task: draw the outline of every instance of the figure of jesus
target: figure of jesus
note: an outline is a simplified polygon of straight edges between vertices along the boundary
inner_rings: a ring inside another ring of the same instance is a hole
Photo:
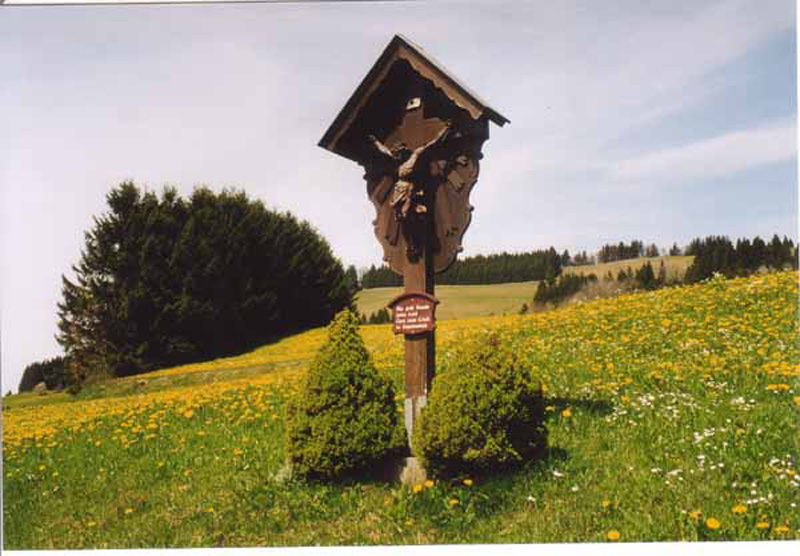
[[[402,144],[392,150],[387,147],[372,135],[368,137],[378,151],[383,154],[394,168],[395,179],[390,204],[394,212],[395,220],[399,223],[405,222],[410,214],[420,215],[426,213],[427,209],[424,203],[424,185],[430,178],[430,160],[429,153],[446,139],[451,128],[451,123],[447,122],[444,128],[430,141],[413,150]]]

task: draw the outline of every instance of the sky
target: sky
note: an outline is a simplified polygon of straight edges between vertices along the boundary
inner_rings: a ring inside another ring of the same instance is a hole
[[[0,7],[0,310],[3,391],[16,390],[25,365],[61,353],[55,335],[62,274],[71,277],[94,217],[106,211],[105,193],[127,178],[154,192],[169,184],[186,196],[199,184],[216,189],[238,187],[275,210],[289,211],[314,225],[344,264],[361,268],[381,262],[382,252],[370,225],[374,216],[359,166],[317,147],[318,140],[396,32],[420,45],[511,122],[502,128],[492,125],[478,182],[472,193],[473,221],[464,238],[465,255],[548,248],[595,251],[605,243],[638,239],[665,247],[711,233],[739,237],[786,235],[796,240],[798,211],[796,9],[794,1],[618,1],[284,3],[280,4],[21,7]]]

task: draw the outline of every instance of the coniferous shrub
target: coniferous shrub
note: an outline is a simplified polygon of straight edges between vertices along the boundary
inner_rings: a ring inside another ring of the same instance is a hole
[[[292,471],[299,475],[317,479],[336,478],[380,462],[402,447],[399,443],[405,443],[405,435],[398,435],[399,422],[393,384],[378,373],[358,331],[359,320],[357,315],[347,310],[338,314],[328,329],[328,340],[318,353],[309,370],[303,386],[289,404],[287,426],[287,452]]]
[[[465,344],[435,378],[427,405],[423,409],[414,431],[413,447],[416,455],[422,458],[426,468],[434,474],[449,475],[464,473],[479,473],[520,464],[542,452],[546,445],[547,433],[544,421],[545,415],[544,400],[539,380],[515,353],[494,334],[480,336]]]

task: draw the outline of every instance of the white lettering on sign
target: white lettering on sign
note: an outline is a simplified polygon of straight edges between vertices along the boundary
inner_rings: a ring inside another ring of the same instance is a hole
[[[393,308],[393,314],[394,332],[397,334],[403,333],[410,334],[419,333],[433,330],[435,326],[434,311],[434,304],[425,299],[421,299],[407,298],[397,303]]]

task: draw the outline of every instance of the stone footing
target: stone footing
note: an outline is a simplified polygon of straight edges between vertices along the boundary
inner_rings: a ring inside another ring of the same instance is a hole
[[[427,474],[418,458],[414,457],[407,457],[405,459],[403,467],[400,474],[400,481],[405,485],[411,486],[425,483],[427,478]]]

